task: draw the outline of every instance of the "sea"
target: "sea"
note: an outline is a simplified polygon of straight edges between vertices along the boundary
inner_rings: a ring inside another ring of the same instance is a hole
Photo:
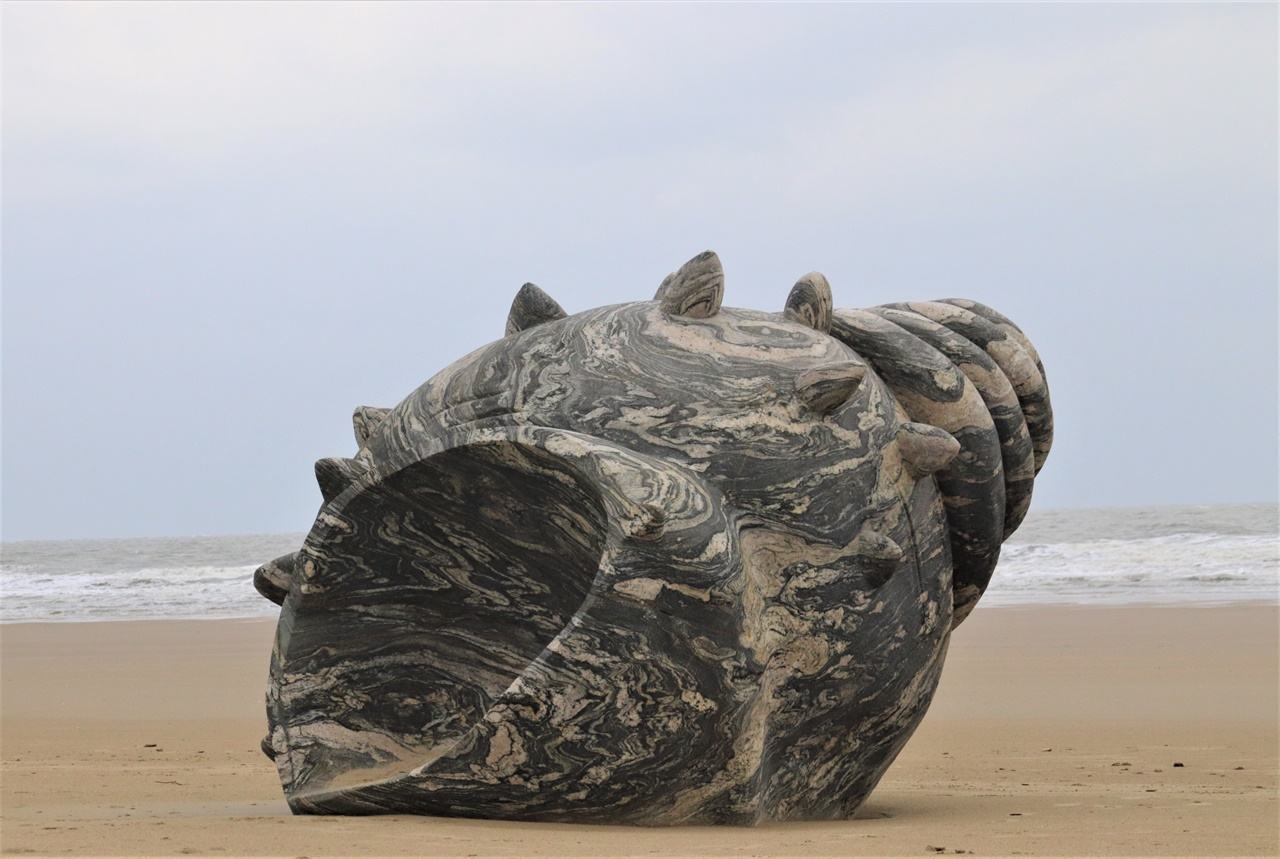
[[[982,600],[982,606],[1074,605],[1091,606],[1126,604],[1208,606],[1245,602],[1276,604],[1280,601],[1280,506],[1273,504],[1035,510],[1004,546],[993,580]],[[253,571],[263,562],[298,549],[304,534],[286,534],[0,542],[0,623],[66,621],[275,617],[279,608],[258,595],[252,584]]]

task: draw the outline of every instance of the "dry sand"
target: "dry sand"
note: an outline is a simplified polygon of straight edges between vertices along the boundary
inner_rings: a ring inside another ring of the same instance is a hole
[[[273,621],[211,621],[8,625],[1,628],[3,769],[0,848],[6,854],[206,855],[639,856],[822,856],[975,854],[982,855],[1280,855],[1277,791],[1277,608],[1234,605],[1221,608],[981,608],[956,634],[936,700],[923,725],[856,819],[848,822],[774,825],[751,829],[705,828],[642,829],[397,817],[366,818],[292,817],[283,803],[274,769],[256,748],[264,729],[262,699]]]

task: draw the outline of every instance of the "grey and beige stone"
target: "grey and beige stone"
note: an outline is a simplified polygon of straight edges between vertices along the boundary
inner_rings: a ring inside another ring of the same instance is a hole
[[[316,463],[323,505],[300,551],[263,565],[254,576],[258,591],[282,606],[270,671],[264,751],[275,760],[289,804],[297,813],[411,813],[568,822],[753,824],[765,820],[846,819],[868,795],[922,718],[935,690],[952,628],[972,610],[993,574],[1001,543],[1020,523],[1052,438],[1051,409],[1040,358],[1013,322],[969,301],[907,303],[863,310],[833,310],[830,286],[820,273],[803,276],[776,314],[726,307],[720,259],[707,251],[662,281],[655,299],[569,314],[532,283],[517,292],[503,337],[448,366],[393,409],[357,408],[355,457]]]

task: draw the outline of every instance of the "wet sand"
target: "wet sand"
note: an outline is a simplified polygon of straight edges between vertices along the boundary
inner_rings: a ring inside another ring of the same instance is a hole
[[[1280,807],[1277,790],[1280,610],[1273,606],[1242,605],[1214,608],[979,608],[954,637],[938,695],[923,724],[855,821],[772,825],[752,829],[595,827],[404,817],[354,818],[292,817],[282,799],[274,769],[257,747],[266,726],[261,704],[274,621],[199,621],[5,625],[0,628],[0,777],[0,852],[7,854],[92,855],[469,856],[704,856],[1019,855],[1280,855]]]

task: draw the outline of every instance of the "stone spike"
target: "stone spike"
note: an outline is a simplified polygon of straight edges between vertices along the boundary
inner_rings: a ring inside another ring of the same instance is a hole
[[[717,254],[709,250],[691,259],[678,270],[664,279],[655,296],[660,303],[663,312],[676,316],[704,319],[714,316],[720,310],[724,291],[724,276],[722,266]]]
[[[960,451],[960,443],[949,433],[939,428],[926,424],[908,422],[902,424],[896,435],[899,450],[910,472],[914,477],[919,478],[932,474],[946,467]]]
[[[546,322],[564,318],[568,315],[556,301],[533,283],[525,283],[520,289],[513,300],[506,323],[505,337]]]
[[[326,458],[318,460],[315,464],[315,473],[325,504],[330,502],[358,480],[362,476],[364,468],[356,460],[340,458]]]
[[[282,605],[289,592],[295,572],[299,553],[295,552],[275,559],[259,567],[254,573],[254,587],[261,595],[278,605]]]
[[[795,283],[785,304],[784,314],[788,319],[816,330],[822,333],[829,333],[832,325],[833,301],[830,285],[823,274],[811,271]]]
[[[814,367],[804,371],[797,377],[795,385],[797,394],[809,408],[823,415],[830,414],[847,401],[857,389],[866,374],[865,365],[848,362],[841,362]]]
[[[390,412],[390,409],[365,406],[358,406],[353,412],[353,424],[355,436],[358,446],[363,447],[367,442],[369,438]]]
[[[859,570],[872,588],[879,588],[892,576],[904,554],[902,548],[893,540],[881,533],[865,533],[858,539],[858,548]]]

